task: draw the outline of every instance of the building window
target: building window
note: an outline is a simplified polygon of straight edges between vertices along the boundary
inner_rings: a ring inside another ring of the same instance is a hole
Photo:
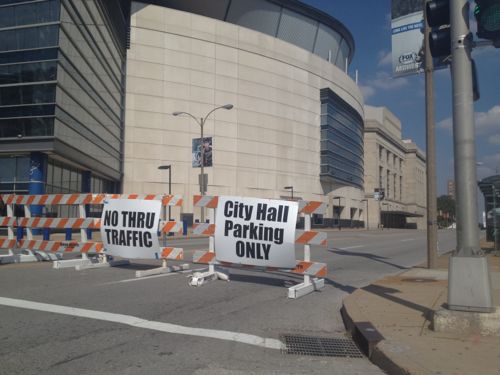
[[[342,99],[328,88],[320,90],[321,108],[321,180],[327,182],[333,182],[344,185],[357,187],[363,189],[364,165],[363,155],[364,155],[363,137],[364,123],[360,115]]]
[[[388,169],[386,172],[386,196],[387,198],[391,197],[390,186],[391,188],[390,179],[390,172]]]

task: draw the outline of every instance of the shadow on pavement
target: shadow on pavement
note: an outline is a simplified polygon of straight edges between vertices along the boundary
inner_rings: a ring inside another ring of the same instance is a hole
[[[331,248],[327,251],[340,255],[347,256],[355,256],[362,257],[378,262],[389,265],[396,268],[403,270],[407,270],[411,268],[392,263],[384,260],[384,259],[388,259],[388,258],[372,254],[373,253],[353,252],[349,251],[335,248]]]
[[[396,293],[400,293],[400,291],[396,289],[384,287],[378,285],[372,284],[362,288],[360,288],[366,291],[396,303],[420,312],[424,315],[425,318],[430,319],[432,318],[433,310],[421,305],[399,298],[394,295]]]

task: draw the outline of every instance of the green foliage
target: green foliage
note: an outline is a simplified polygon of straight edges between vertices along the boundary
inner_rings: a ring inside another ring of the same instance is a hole
[[[451,196],[443,195],[437,198],[438,222],[439,227],[448,227],[451,223],[455,222],[455,200]]]

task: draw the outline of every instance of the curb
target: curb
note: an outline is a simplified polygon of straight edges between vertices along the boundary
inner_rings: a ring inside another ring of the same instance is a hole
[[[392,349],[398,344],[385,339],[377,329],[372,324],[358,307],[357,300],[364,291],[359,289],[344,299],[341,310],[341,315],[346,329],[350,334],[353,340],[373,364],[389,374],[401,375],[424,374],[428,374],[425,370],[404,356],[395,356]]]

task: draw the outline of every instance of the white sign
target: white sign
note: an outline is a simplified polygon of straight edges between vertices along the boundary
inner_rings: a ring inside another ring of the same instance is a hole
[[[106,254],[127,258],[155,259],[158,258],[159,248],[158,231],[161,208],[161,201],[147,200],[110,199],[104,202],[104,206],[101,221],[101,236]]]
[[[216,257],[218,261],[249,265],[284,268],[292,268],[296,266],[295,251],[295,230],[298,211],[298,202],[293,202],[253,198],[231,197],[220,196],[218,202],[216,220],[215,245]]]

